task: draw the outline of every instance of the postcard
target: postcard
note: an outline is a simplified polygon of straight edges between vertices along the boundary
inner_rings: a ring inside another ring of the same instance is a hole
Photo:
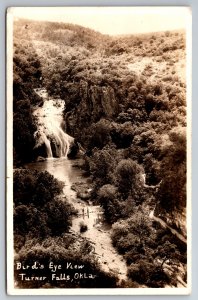
[[[13,295],[176,295],[189,294],[191,290],[191,58],[191,11],[189,7],[10,7],[7,12],[7,222],[7,293]]]

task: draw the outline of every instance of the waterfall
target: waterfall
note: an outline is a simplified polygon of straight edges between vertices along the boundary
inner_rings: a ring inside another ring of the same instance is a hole
[[[65,133],[60,127],[55,126],[53,130],[53,137],[55,141],[56,153],[58,157],[67,157],[67,155],[69,151],[70,146],[70,142],[71,142],[69,138],[70,136]]]
[[[34,136],[36,140],[36,144],[34,148],[38,148],[44,144],[46,149],[47,157],[49,158],[54,156],[59,157],[67,157],[70,148],[70,144],[74,142],[74,139],[63,131],[62,129],[55,126],[51,132],[50,131],[50,135],[48,130],[42,130],[44,131],[39,130],[35,132]],[[54,146],[54,147],[53,151],[52,149],[52,142]]]
[[[35,149],[43,145],[44,143],[46,150],[47,156],[48,158],[53,157],[53,153],[52,152],[50,140],[48,139],[45,133],[40,130],[39,130],[35,132],[34,135],[36,142],[36,144],[34,148]]]
[[[49,99],[45,90],[41,89],[36,91],[39,95],[43,97],[44,102],[43,107],[39,107],[35,110],[34,115],[37,121],[37,130],[34,135],[36,142],[35,148],[45,145],[47,157],[49,158],[54,156],[59,157],[67,157],[71,144],[74,143],[74,138],[65,133],[61,127],[63,120],[62,116],[64,108],[64,101],[60,99]]]
[[[44,134],[43,133],[43,138],[45,146],[46,146],[47,156],[48,157],[53,157],[52,153],[51,146],[50,142]]]

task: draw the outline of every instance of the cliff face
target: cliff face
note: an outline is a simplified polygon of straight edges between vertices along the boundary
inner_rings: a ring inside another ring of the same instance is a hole
[[[77,133],[76,130],[83,129],[95,122],[99,121],[102,117],[110,119],[118,115],[119,111],[119,107],[118,102],[115,95],[114,89],[110,86],[102,86],[94,84],[89,84],[86,80],[81,80],[79,84],[79,91],[77,96],[79,105],[73,106],[70,102],[72,98],[67,92],[66,99],[67,97],[66,105],[66,109],[67,113],[65,115],[65,119],[67,130],[72,136],[76,136]],[[72,107],[73,108],[68,111],[68,107]],[[67,100],[70,99],[70,101]]]

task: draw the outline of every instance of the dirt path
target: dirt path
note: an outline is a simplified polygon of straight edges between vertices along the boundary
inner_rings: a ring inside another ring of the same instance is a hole
[[[80,213],[77,218],[73,219],[72,228],[74,231],[79,233],[80,227],[80,223],[82,222],[87,225],[88,230],[80,234],[85,237],[90,241],[93,246],[95,255],[98,257],[98,260],[101,265],[102,269],[107,272],[112,272],[119,277],[120,280],[127,280],[127,267],[125,262],[122,256],[118,254],[112,244],[111,237],[111,230],[108,225],[103,223],[103,212],[101,206],[96,206],[88,205],[80,201],[80,208],[78,207]],[[73,205],[77,208],[73,200]],[[84,214],[81,212],[84,211]]]

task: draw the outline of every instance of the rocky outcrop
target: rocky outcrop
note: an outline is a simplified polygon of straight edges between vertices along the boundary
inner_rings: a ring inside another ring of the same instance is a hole
[[[83,182],[75,182],[77,183],[73,183],[72,187],[70,188],[76,192],[77,197],[83,200],[89,200],[91,198],[92,192],[92,188],[90,188],[90,187],[87,183]]]
[[[46,160],[47,159],[41,156],[38,156],[36,160],[38,162],[42,162]]]
[[[79,84],[79,104],[74,107],[68,112],[68,107],[72,107],[68,101],[69,95],[67,95],[66,110],[65,118],[67,130],[71,135],[75,136],[75,132],[78,128],[82,129],[90,126],[93,122],[97,122],[102,118],[112,118],[118,115],[119,111],[119,107],[118,102],[115,95],[114,89],[110,86],[102,86],[98,84],[91,84],[84,80],[81,80]],[[73,99],[73,97],[70,98]]]

